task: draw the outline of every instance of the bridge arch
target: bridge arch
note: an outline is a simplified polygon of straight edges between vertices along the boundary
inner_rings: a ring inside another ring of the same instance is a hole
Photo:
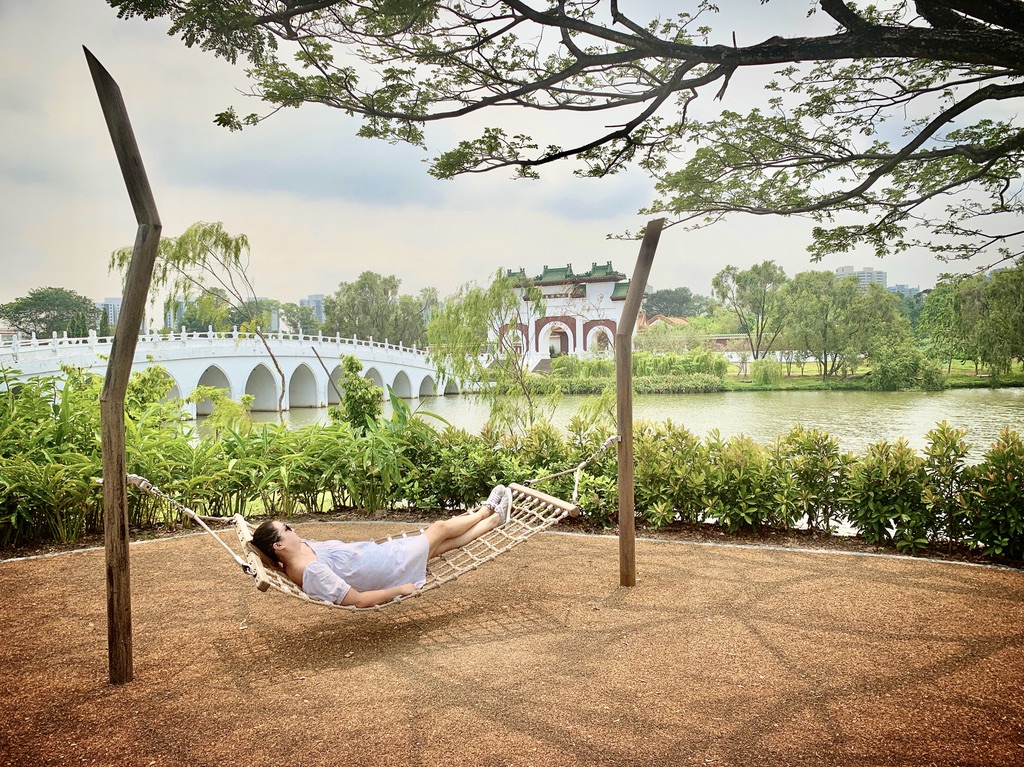
[[[232,388],[231,383],[226,374],[218,365],[209,365],[200,376],[196,386],[206,386],[227,391],[229,397],[235,396]],[[212,399],[207,398],[202,401],[195,404],[195,409],[196,415],[208,415],[212,413],[213,407]]]
[[[383,390],[386,390],[384,380],[378,370],[374,367],[368,367],[364,373],[364,377],[370,380],[374,385]]]
[[[316,377],[310,367],[304,363],[300,363],[292,373],[288,386],[288,404],[290,408],[299,407],[317,407],[322,400],[318,395],[318,387]]]
[[[171,386],[167,394],[164,399],[165,402],[177,399],[183,399],[182,389],[178,381],[175,376],[165,369],[164,373],[171,382]]]
[[[403,371],[399,371],[396,375],[391,385],[394,392],[397,396],[406,399],[412,398],[412,390],[411,383],[407,374]]]
[[[247,379],[243,393],[253,395],[254,399],[251,410],[256,411],[276,411],[278,406],[278,386],[274,375],[265,364],[260,363],[254,366]]]
[[[437,387],[433,377],[428,374],[421,381],[419,386],[418,397],[435,396],[437,393]]]
[[[328,405],[339,405],[341,400],[338,392],[343,392],[343,387],[342,383],[343,377],[343,370],[341,364],[334,366],[329,375],[329,379],[327,383],[327,388],[326,401]]]

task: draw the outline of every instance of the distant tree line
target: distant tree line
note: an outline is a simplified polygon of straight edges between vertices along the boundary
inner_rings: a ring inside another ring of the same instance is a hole
[[[637,347],[653,351],[678,351],[713,335],[734,334],[746,336],[741,350],[753,361],[782,355],[784,363],[801,365],[813,358],[823,379],[854,373],[863,360],[869,360],[875,373],[900,379],[918,376],[930,365],[967,361],[996,375],[1008,373],[1015,361],[1024,360],[1024,268],[1021,264],[982,275],[944,275],[934,288],[914,296],[900,296],[877,285],[859,286],[856,277],[839,278],[831,271],[804,271],[791,278],[774,262],[768,260],[743,271],[729,265],[713,278],[713,299],[706,304],[703,314],[690,317],[686,328],[651,328],[637,341]],[[901,388],[896,381],[889,381],[883,388]],[[660,290],[650,297],[660,299],[668,293]]]

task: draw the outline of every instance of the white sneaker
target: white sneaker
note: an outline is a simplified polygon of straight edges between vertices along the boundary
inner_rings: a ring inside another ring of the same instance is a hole
[[[504,525],[508,520],[511,503],[511,492],[503,485],[497,485],[491,492],[487,500],[484,505],[488,505],[499,517],[499,525]]]
[[[499,484],[493,488],[487,499],[482,505],[488,505],[491,509],[496,511],[506,490],[504,485]]]

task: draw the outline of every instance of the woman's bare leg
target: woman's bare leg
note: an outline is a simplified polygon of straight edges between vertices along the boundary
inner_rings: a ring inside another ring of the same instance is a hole
[[[464,545],[497,527],[500,521],[498,515],[488,506],[482,506],[473,512],[433,523],[423,531],[429,542],[429,557],[432,558]]]

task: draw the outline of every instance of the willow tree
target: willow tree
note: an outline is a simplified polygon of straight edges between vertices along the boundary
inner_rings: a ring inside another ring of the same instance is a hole
[[[543,305],[539,290],[499,271],[488,286],[466,283],[444,301],[443,307],[434,314],[427,328],[429,358],[441,377],[483,398],[489,406],[492,423],[511,434],[525,430],[544,414],[542,398],[530,384],[528,337],[523,329],[529,325],[529,309],[543,317]],[[526,302],[516,288],[526,290]]]
[[[647,212],[665,217],[668,225],[706,226],[730,214],[795,215],[813,218],[812,257],[868,246],[879,255],[921,247],[945,259],[985,258],[986,264],[1017,257],[1022,251],[1024,131],[1020,123],[1024,53],[1024,2],[1017,0],[889,0],[867,5],[830,0],[770,7],[792,31],[749,44],[726,25],[714,30],[716,6],[707,0],[668,0],[657,4],[663,18],[642,17],[616,0],[228,0],[108,0],[121,17],[167,18],[173,35],[231,61],[248,58],[254,96],[266,103],[261,113],[226,109],[216,119],[232,130],[258,123],[283,108],[317,103],[363,119],[359,135],[423,145],[429,123],[468,116],[465,139],[435,157],[430,172],[441,178],[505,168],[530,177],[548,163],[570,158],[581,176],[606,176],[635,164],[653,176],[658,194]],[[549,141],[505,129],[512,107],[531,113]],[[735,87],[755,70],[756,88]],[[567,112],[585,119],[562,131]],[[766,86],[759,79],[767,66],[777,74]]]
[[[250,250],[246,234],[232,235],[225,231],[222,223],[195,222],[178,237],[165,237],[160,240],[150,293],[154,303],[162,293],[168,294],[165,308],[174,306],[178,299],[188,303],[226,305],[227,312],[243,320],[239,326],[241,330],[252,333],[258,337],[272,362],[279,377],[278,413],[283,413],[283,401],[286,388],[286,378],[264,332],[270,321],[270,314],[259,299],[248,273]],[[133,248],[127,247],[112,252],[109,263],[110,270],[125,271],[130,261]]]

